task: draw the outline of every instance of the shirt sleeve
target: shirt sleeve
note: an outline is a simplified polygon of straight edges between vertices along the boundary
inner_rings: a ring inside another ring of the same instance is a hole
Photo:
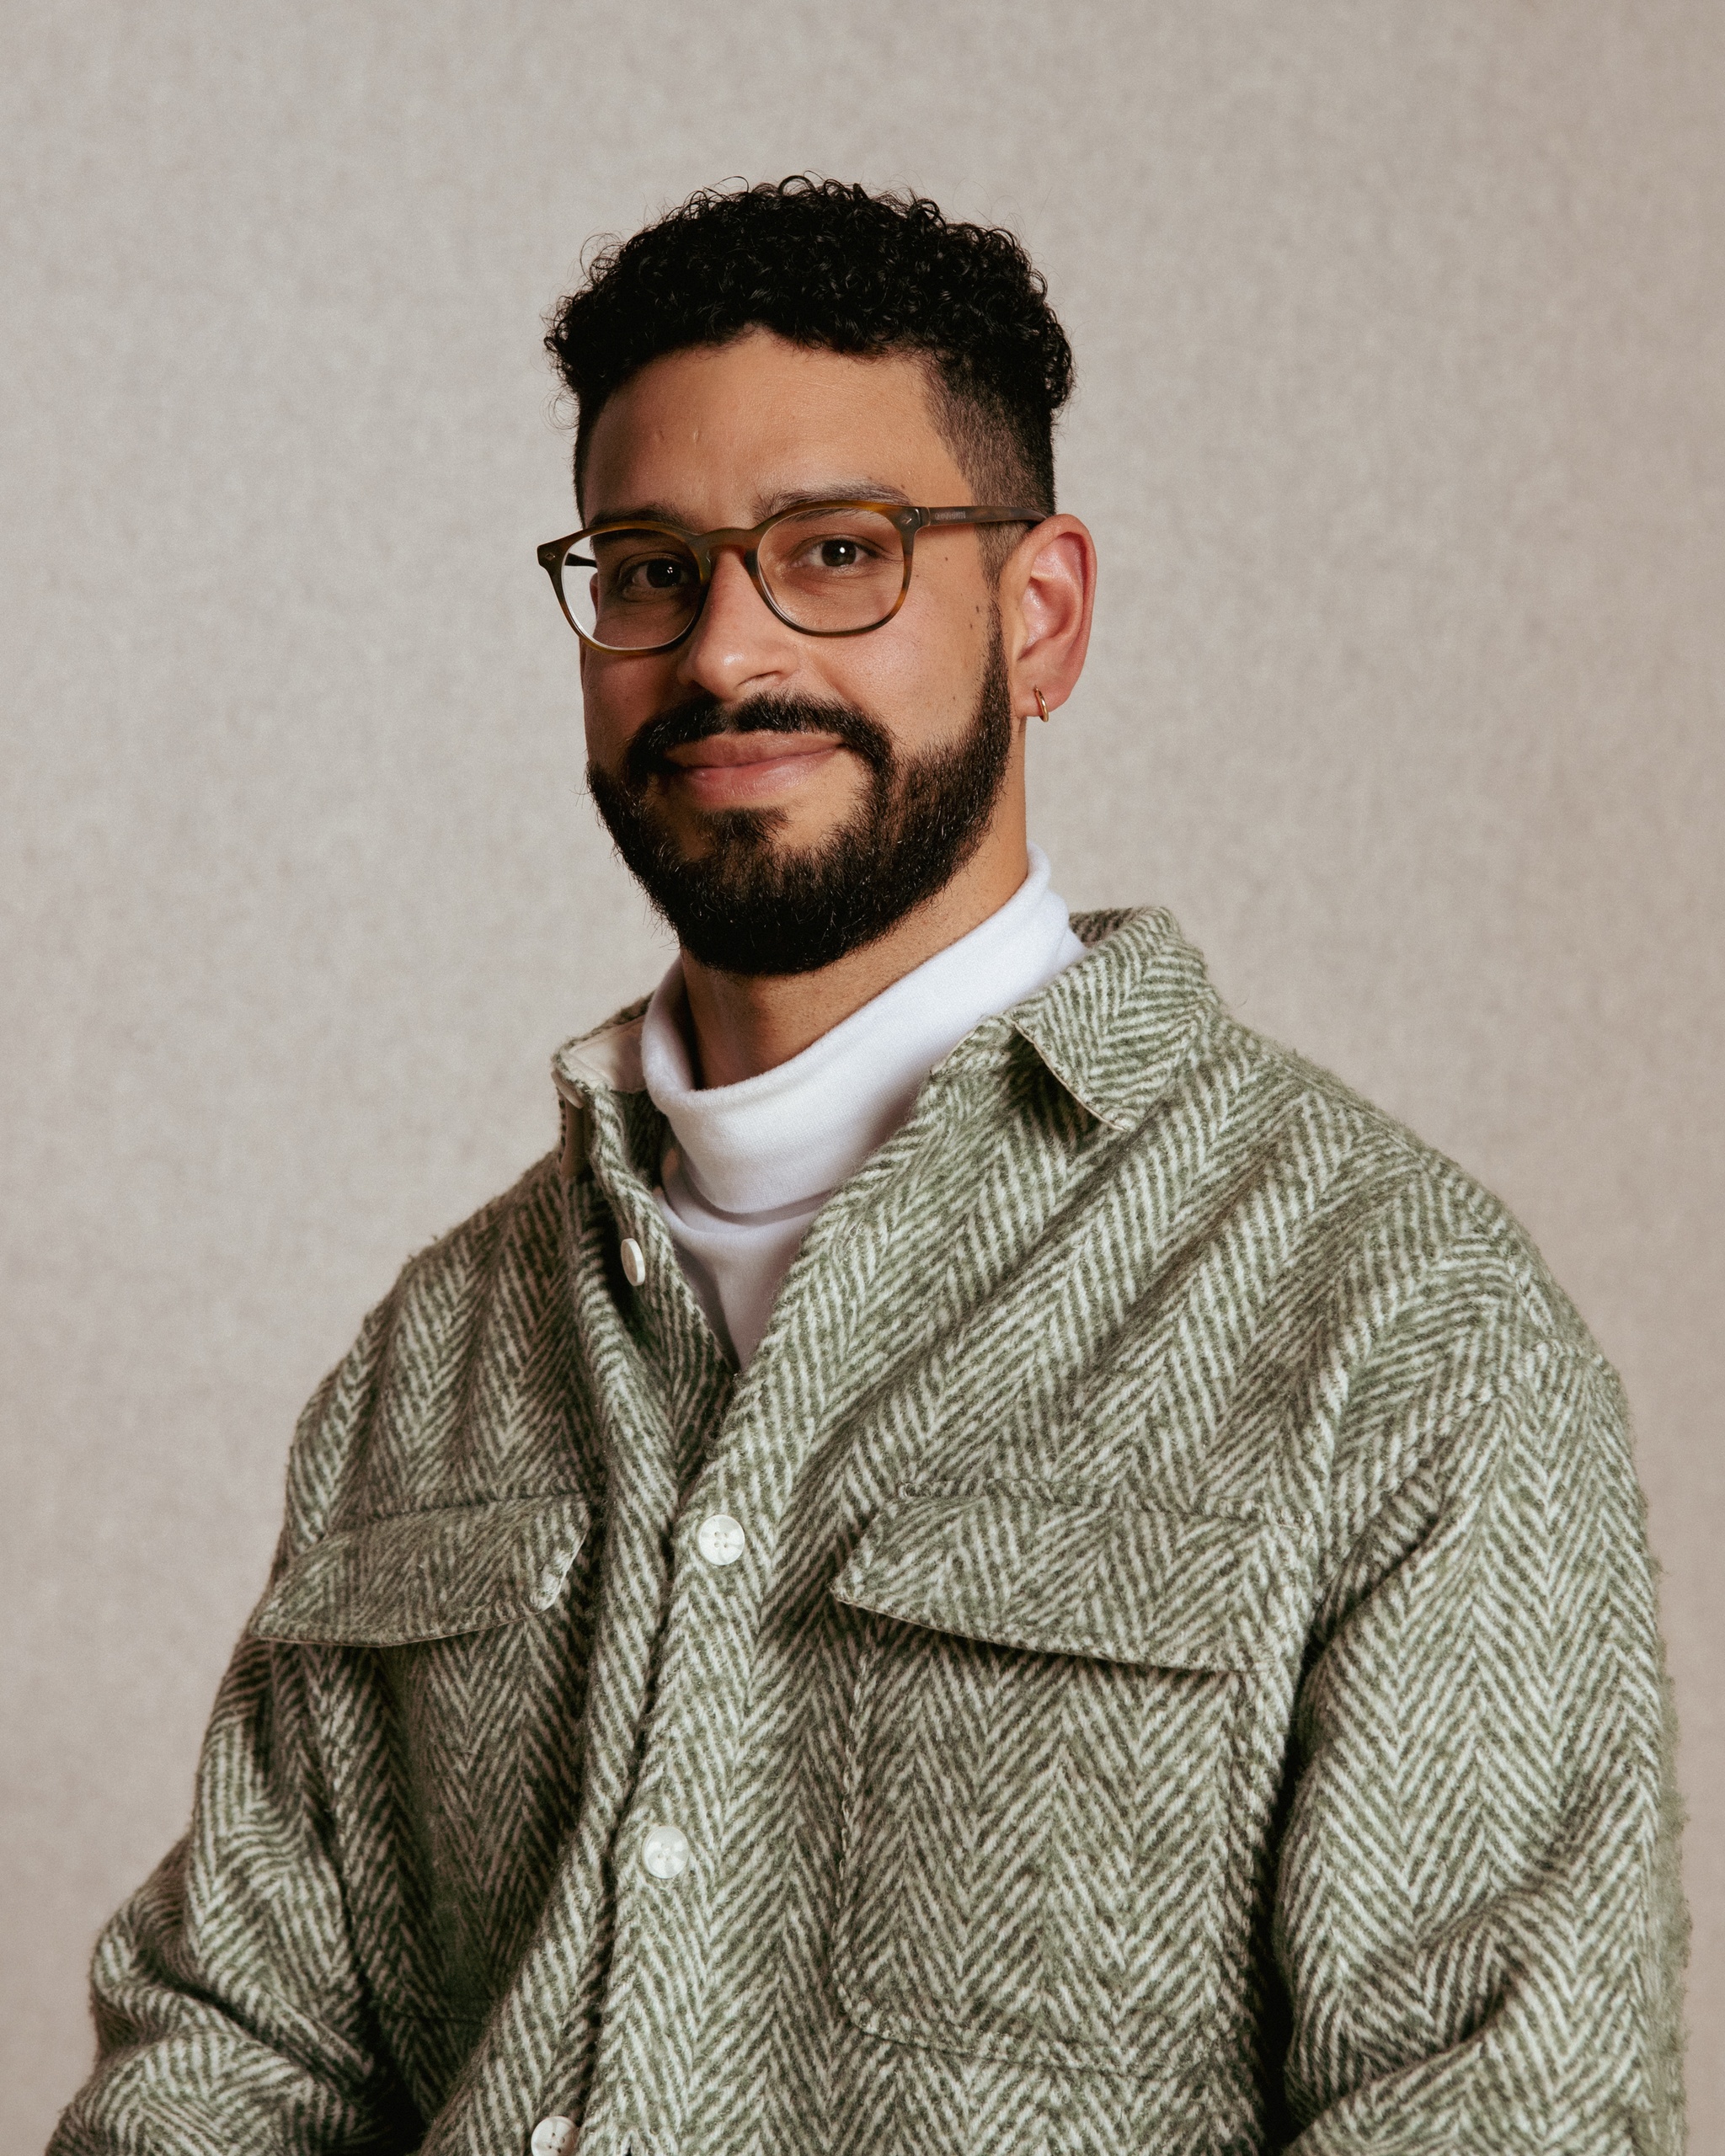
[[[1275,1951],[1292,2017],[1284,2077],[1290,2148],[1299,2155],[1563,2150],[1565,2156],[1640,2156],[1682,2147],[1679,2013],[1684,1919],[1677,1876],[1672,1733],[1642,1514],[1620,1389],[1598,1358],[1547,1343],[1531,1351],[1509,1383],[1451,1417],[1449,1437],[1381,1505],[1329,1594],[1298,1708],[1295,1782],[1275,1888]]]
[[[61,2116],[49,2156],[309,2156],[416,2146],[422,2127],[380,2053],[364,1984],[353,1957],[311,1730],[303,1656],[249,1640],[237,1652],[219,1694],[200,1761],[190,1833],[101,1934],[91,1978],[99,2054],[93,2075]]]

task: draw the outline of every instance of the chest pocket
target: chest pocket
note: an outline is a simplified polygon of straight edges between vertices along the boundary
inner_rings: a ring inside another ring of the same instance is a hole
[[[588,1532],[588,1508],[574,1496],[553,1496],[425,1510],[379,1518],[330,1534],[291,1560],[249,1621],[252,1636],[289,1641],[391,1646],[480,1631],[542,1613],[556,1603]]]
[[[836,1979],[846,2014],[866,2031],[895,2040],[1029,2063],[1156,2078],[1180,2071],[1214,2041],[1245,1968],[1253,1862],[1234,1795],[1250,1737],[1256,1670],[1276,1644],[1277,1530],[1252,1521],[1062,1499],[1033,1486],[998,1486],[966,1494],[930,1489],[905,1493],[878,1516],[832,1591],[877,1620],[862,1659],[849,1730]]]
[[[554,1494],[380,1517],[331,1533],[291,1559],[249,1621],[253,1636],[303,1648],[359,1944],[396,2056],[422,2107],[435,2107],[508,1981],[542,1910],[558,1852],[571,1828],[581,1788],[581,1722],[593,1566],[579,1561],[590,1532],[588,1507],[574,1495]]]

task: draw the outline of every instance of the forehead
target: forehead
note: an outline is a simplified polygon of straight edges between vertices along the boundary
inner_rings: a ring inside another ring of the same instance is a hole
[[[590,431],[583,478],[581,512],[589,519],[656,507],[701,527],[757,521],[784,498],[814,488],[841,493],[878,489],[928,505],[968,500],[964,478],[934,419],[927,368],[919,358],[899,354],[868,357],[792,345],[769,332],[754,330],[724,345],[679,351],[650,362],[609,399]]]

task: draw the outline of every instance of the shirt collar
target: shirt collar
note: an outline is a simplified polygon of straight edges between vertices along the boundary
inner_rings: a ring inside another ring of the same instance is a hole
[[[1009,1014],[1011,1025],[1031,1046],[1067,1092],[1099,1121],[1119,1129],[1132,1129],[1143,1120],[1183,1061],[1200,1023],[1220,1006],[1199,953],[1183,936],[1171,913],[1159,909],[1089,912],[1073,915],[1073,928],[1087,948],[1087,955]]]
[[[1184,1059],[1199,1025],[1220,1005],[1199,952],[1183,937],[1172,915],[1162,908],[1075,914],[1072,924],[1087,953],[1000,1021],[986,1021],[951,1054],[943,1067],[954,1070],[999,1055],[1002,1022],[1024,1039],[1066,1091],[1097,1120],[1115,1129],[1129,1129],[1142,1121]],[[598,1092],[644,1092],[640,1043],[644,1000],[559,1049],[553,1059],[553,1078],[564,1099],[583,1107]]]

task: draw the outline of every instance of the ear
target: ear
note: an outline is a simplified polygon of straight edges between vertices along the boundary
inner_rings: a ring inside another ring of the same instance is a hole
[[[1038,690],[1051,712],[1067,699],[1079,678],[1087,650],[1096,590],[1097,553],[1092,536],[1080,519],[1063,514],[1047,518],[1025,536],[1001,569],[999,590],[1001,622],[1012,709],[1017,716],[1036,715]]]

